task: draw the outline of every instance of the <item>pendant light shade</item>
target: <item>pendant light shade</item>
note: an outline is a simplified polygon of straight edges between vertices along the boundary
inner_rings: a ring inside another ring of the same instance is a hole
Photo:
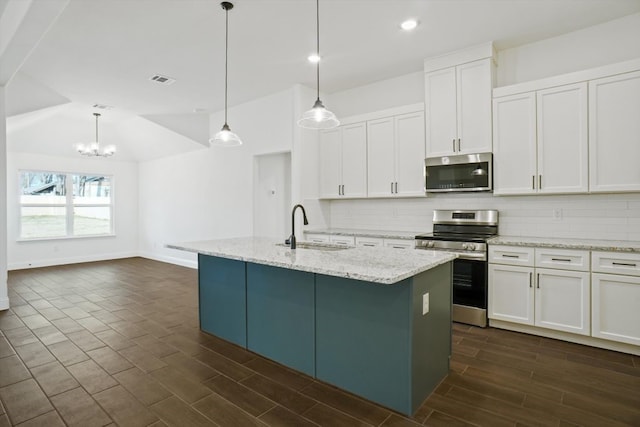
[[[320,91],[319,82],[319,73],[320,61],[316,62],[317,92],[317,98],[312,108],[304,113],[298,121],[298,125],[304,128],[313,129],[328,129],[337,127],[340,123],[336,116],[324,106],[319,96]],[[319,0],[316,0],[316,23],[317,49],[316,53],[319,58],[320,56],[319,39]]]
[[[215,134],[209,141],[212,146],[225,147],[230,147],[242,145],[242,142],[238,135],[232,132],[227,122],[227,109],[228,67],[228,12],[234,7],[232,3],[228,2],[222,2],[221,5],[222,9],[225,10],[225,111],[225,121],[220,131]]]
[[[79,153],[84,156],[91,157],[109,157],[115,154],[116,150],[115,145],[109,145],[101,150],[98,139],[98,118],[102,115],[98,113],[92,113],[95,117],[95,141],[87,144],[76,144],[75,147],[78,152]]]

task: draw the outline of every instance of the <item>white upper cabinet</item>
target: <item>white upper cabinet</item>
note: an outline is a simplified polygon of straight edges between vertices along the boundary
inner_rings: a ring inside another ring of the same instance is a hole
[[[639,165],[640,153],[640,72],[629,72],[605,78],[594,80],[589,83],[589,136],[590,162],[590,190],[596,192],[640,191],[640,169]]]
[[[588,161],[587,86],[585,82],[537,91],[502,97],[494,99],[494,190],[495,194],[576,193],[588,192]]]
[[[368,197],[393,197],[424,196],[424,120],[423,111],[394,116],[367,122],[368,146]]]
[[[426,73],[425,78],[426,153],[426,157],[433,157],[460,154],[469,154],[492,151],[491,113],[491,98],[493,82],[493,62],[492,57]]]
[[[493,99],[494,140],[493,144],[494,174],[494,194],[524,194],[535,193],[535,177],[537,173],[536,152],[536,102],[535,93],[526,93]]]
[[[575,193],[588,191],[588,150],[587,83],[580,83],[543,90],[537,92],[537,128],[538,192],[543,193]]]
[[[320,165],[320,198],[357,197],[366,197],[367,193],[366,181],[367,177],[366,167],[367,151],[366,123],[357,123],[323,131],[320,135],[319,149]]]

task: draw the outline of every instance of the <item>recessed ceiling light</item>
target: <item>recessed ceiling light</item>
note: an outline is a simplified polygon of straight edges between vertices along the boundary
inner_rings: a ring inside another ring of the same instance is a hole
[[[418,23],[415,19],[408,19],[401,23],[400,26],[403,30],[408,31],[415,29],[417,27]]]
[[[312,54],[307,57],[308,61],[312,63],[316,63],[320,62],[321,58],[318,54]]]

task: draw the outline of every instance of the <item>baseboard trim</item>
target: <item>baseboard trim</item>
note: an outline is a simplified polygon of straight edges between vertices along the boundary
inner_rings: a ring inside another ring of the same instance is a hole
[[[8,271],[34,268],[73,264],[89,262],[104,261],[141,256],[136,252],[123,252],[121,253],[114,253],[63,258],[43,260],[19,263],[13,263],[8,265]]]
[[[149,259],[157,261],[164,262],[194,269],[198,268],[197,260],[189,260],[168,256],[149,253],[139,253],[138,256]]]

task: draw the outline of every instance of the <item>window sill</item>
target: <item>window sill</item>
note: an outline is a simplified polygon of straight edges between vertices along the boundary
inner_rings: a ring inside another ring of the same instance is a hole
[[[90,235],[76,236],[67,236],[53,237],[31,238],[23,238],[15,239],[17,243],[42,242],[50,241],[67,240],[87,239],[104,238],[116,237],[116,234],[113,233],[109,234]]]

